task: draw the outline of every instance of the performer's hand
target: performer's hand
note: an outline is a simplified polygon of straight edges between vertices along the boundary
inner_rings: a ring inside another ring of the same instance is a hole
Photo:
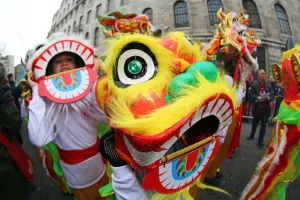
[[[114,138],[114,134],[112,130],[101,137],[100,143],[98,148],[103,157],[104,157],[110,162],[113,167],[118,167],[123,166],[127,164],[125,161],[120,158],[115,148]]]
[[[38,82],[37,84],[36,82],[32,80],[33,76],[29,77],[28,76],[27,82],[28,80],[28,84],[29,84],[31,88],[37,87],[38,86]]]
[[[261,97],[259,95],[258,98],[257,98],[259,102],[261,99]]]

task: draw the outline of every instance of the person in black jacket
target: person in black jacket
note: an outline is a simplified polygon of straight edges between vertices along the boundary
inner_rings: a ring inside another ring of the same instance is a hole
[[[14,76],[11,72],[10,75],[9,73],[7,77],[8,81],[8,82],[11,88],[14,88],[15,86]]]
[[[0,200],[25,200],[29,198],[30,194],[34,188],[21,172],[16,164],[8,152],[8,149],[4,145],[0,143]],[[8,82],[4,75],[5,71],[4,67],[0,62],[0,130],[9,141],[12,141],[14,136],[22,145],[22,139],[20,133],[22,122],[20,115],[14,103],[14,100],[11,94],[11,90]]]
[[[252,129],[250,135],[246,138],[249,140],[253,139],[259,122],[261,122],[261,126],[259,134],[258,143],[258,147],[261,147],[260,148],[264,146],[263,141],[264,136],[266,131],[266,125],[270,116],[271,112],[270,102],[274,100],[274,94],[272,86],[265,80],[265,71],[261,69],[258,73],[258,78],[259,80],[254,81],[254,82],[251,88],[251,97],[253,101],[253,116]]]
[[[20,113],[21,106],[19,100],[19,99],[21,96],[21,90],[19,85],[16,85],[16,82],[14,81],[14,77],[12,73],[10,73],[7,77],[9,85],[10,85],[12,93],[13,99],[14,97],[15,104],[17,108],[19,111]]]

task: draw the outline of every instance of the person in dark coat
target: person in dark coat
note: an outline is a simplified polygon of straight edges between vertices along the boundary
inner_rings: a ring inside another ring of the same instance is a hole
[[[254,139],[255,134],[257,127],[260,121],[261,126],[259,134],[258,143],[258,147],[261,147],[260,148],[264,146],[263,141],[264,136],[266,131],[266,125],[270,116],[271,112],[270,102],[274,100],[274,94],[272,86],[265,80],[265,72],[262,68],[258,73],[258,78],[259,80],[254,81],[254,82],[251,88],[251,97],[253,101],[253,108],[252,112],[253,116],[252,129],[250,135],[246,138],[249,140]]]
[[[15,86],[14,76],[11,72],[10,75],[9,73],[7,77],[8,81],[8,82],[11,88],[14,88]]]
[[[21,106],[19,100],[19,99],[21,96],[21,90],[19,85],[16,86],[16,84],[14,80],[14,77],[12,73],[10,73],[7,77],[9,85],[10,85],[12,91],[12,95],[14,99],[15,103],[16,106],[20,113]]]
[[[274,119],[277,116],[280,105],[283,100],[284,96],[284,87],[283,89],[282,84],[279,84],[278,88],[277,86],[277,90],[275,94],[276,95],[275,102],[275,109],[273,117]]]
[[[250,116],[250,112],[252,107],[251,95],[250,93],[251,87],[254,81],[253,78],[253,74],[249,73],[248,76],[248,80],[246,82],[246,87],[245,100],[245,104],[244,113],[246,116]]]
[[[272,75],[270,75],[269,78],[269,83],[271,86],[273,90],[274,96],[277,92],[277,88],[276,84]]]
[[[16,164],[8,152],[8,149],[4,145],[0,143],[0,200],[25,200],[29,199],[30,194],[34,189],[33,185],[29,182],[21,172]],[[4,67],[0,62],[0,130],[9,141],[12,141],[14,136],[22,145],[22,139],[20,133],[22,122],[20,115],[14,103],[14,100],[11,94],[11,90],[8,82],[4,75],[5,71]]]

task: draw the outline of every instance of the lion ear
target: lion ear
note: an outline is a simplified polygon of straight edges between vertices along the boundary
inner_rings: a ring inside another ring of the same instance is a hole
[[[294,54],[293,54],[291,58],[292,70],[292,74],[293,72],[294,77],[297,81],[300,86],[300,69],[298,57]]]
[[[282,71],[281,67],[277,64],[273,64],[272,66],[272,70],[273,76],[276,82],[279,84],[282,82]]]

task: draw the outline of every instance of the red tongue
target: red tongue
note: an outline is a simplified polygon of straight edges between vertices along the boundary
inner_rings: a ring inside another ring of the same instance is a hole
[[[200,133],[198,132],[197,134],[195,133],[188,135],[186,139],[188,143],[188,145],[191,145],[201,141],[209,137],[210,136],[212,136],[212,133],[204,132]],[[197,151],[191,153],[187,155],[186,170],[189,170],[193,168],[195,163],[197,159],[199,150],[195,150]]]
[[[190,152],[187,156],[186,165],[186,171],[188,171],[192,169],[195,165],[195,161],[196,163],[198,156],[198,152],[201,150],[199,149],[195,151],[191,153]]]
[[[63,80],[64,84],[67,85],[67,86],[72,84],[72,80],[71,75],[72,74],[69,73],[61,75]]]

